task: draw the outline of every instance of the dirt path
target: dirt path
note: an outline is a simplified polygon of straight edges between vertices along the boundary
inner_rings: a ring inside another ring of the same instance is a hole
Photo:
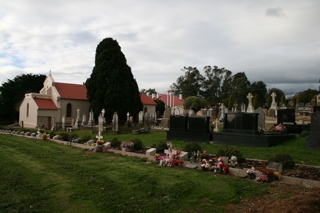
[[[308,189],[300,186],[296,186],[281,184],[277,184],[268,194],[258,197],[250,199],[243,199],[240,204],[235,205],[233,204],[226,206],[226,212],[238,213],[258,213],[300,213],[320,213],[320,189],[318,188]]]

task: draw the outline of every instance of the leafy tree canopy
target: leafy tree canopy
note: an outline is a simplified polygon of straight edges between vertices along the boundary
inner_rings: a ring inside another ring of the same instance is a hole
[[[156,89],[154,88],[149,88],[148,90],[144,89],[142,89],[140,90],[140,94],[145,94],[149,95],[153,94],[157,94]]]
[[[308,88],[310,89],[308,89],[304,91],[302,91],[298,93],[292,97],[292,102],[295,103],[296,103],[298,99],[298,103],[310,103],[313,98],[318,94],[319,94],[319,91],[315,90]]]
[[[20,105],[23,100],[26,93],[38,93],[42,89],[43,85],[46,75],[23,74],[16,76],[13,80],[9,80],[6,82],[4,82],[0,88],[0,115],[1,119],[0,122],[3,124],[11,124],[19,119],[19,109]]]
[[[141,101],[137,83],[132,74],[131,69],[128,65],[125,57],[117,41],[111,38],[106,38],[98,44],[96,51],[95,64],[92,73],[85,83],[88,92],[87,93],[88,98],[91,107],[96,116],[100,113],[103,108],[106,112],[105,115],[107,120],[111,120],[114,112],[118,112],[119,120],[125,121],[127,112],[128,112],[135,117],[143,108]]]
[[[196,114],[201,108],[205,108],[207,105],[207,101],[205,99],[197,97],[198,96],[191,96],[187,97],[184,101],[184,109],[192,109]]]
[[[185,67],[181,70],[185,73],[184,76],[180,76],[176,81],[171,87],[174,91],[174,95],[182,94],[182,96],[186,98],[190,96],[199,96],[202,90],[202,86],[204,79],[204,78],[200,73],[198,69],[194,67]]]

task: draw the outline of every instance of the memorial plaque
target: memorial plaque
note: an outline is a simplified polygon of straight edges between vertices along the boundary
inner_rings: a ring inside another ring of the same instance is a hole
[[[236,132],[247,131],[256,132],[258,128],[258,113],[229,113],[225,115],[224,124],[224,130],[227,131],[231,130],[232,131],[238,131]]]
[[[282,164],[277,162],[273,162],[269,163],[269,165],[265,168],[270,169],[276,171],[280,173],[282,173]]]

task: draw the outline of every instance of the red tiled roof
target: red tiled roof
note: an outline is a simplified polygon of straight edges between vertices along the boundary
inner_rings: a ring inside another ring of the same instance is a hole
[[[83,100],[87,100],[87,90],[85,86],[85,85],[76,84],[60,83],[55,83],[55,87],[56,87],[62,99],[70,99]]]
[[[141,101],[143,105],[156,105],[156,104],[150,97],[145,94],[140,94]]]
[[[50,99],[34,98],[34,99],[36,103],[39,108],[39,109],[44,110],[56,110],[57,108],[57,107],[51,99]]]
[[[183,106],[184,102],[184,100],[180,100],[178,96],[171,96],[172,100],[171,98],[171,105],[174,106]],[[166,94],[159,94],[159,97],[157,98],[152,99],[155,100],[162,100],[166,105],[170,105],[170,95],[169,95],[168,100],[168,104],[167,101],[167,97],[168,95]]]

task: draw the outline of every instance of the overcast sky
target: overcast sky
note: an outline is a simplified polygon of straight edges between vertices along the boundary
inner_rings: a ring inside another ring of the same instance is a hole
[[[180,75],[185,75],[181,70],[184,66],[197,67],[203,75],[203,67],[208,65],[226,68],[234,73],[245,72],[250,82],[263,81],[270,88],[275,87],[287,92],[297,92],[311,88],[318,90],[320,74],[320,0],[314,0],[160,0],[44,0],[2,0],[0,6],[0,84],[20,74],[48,74],[50,69],[56,82],[60,82],[81,84],[89,78],[94,65],[96,47],[105,37],[110,37],[118,41],[140,89],[154,88],[161,93],[165,93]]]

